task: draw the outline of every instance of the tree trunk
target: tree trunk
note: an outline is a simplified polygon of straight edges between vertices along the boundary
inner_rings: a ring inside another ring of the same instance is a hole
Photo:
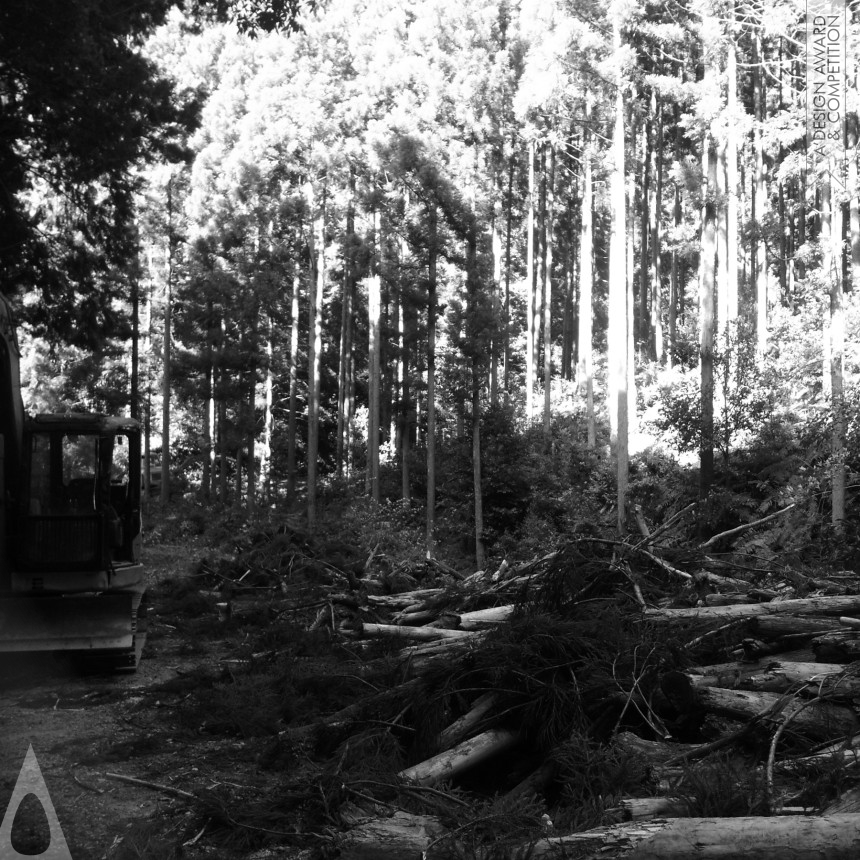
[[[821,741],[837,739],[853,733],[856,723],[852,710],[844,706],[789,697],[776,693],[691,685],[687,676],[677,672],[663,677],[660,682],[664,692],[675,707],[682,713],[698,709],[735,719],[747,720],[766,714],[770,719],[779,722],[787,721],[787,731],[792,735],[798,734]]]
[[[847,163],[848,167],[847,180],[847,187],[850,194],[849,205],[849,228],[851,271],[850,290],[860,290],[860,177],[858,177],[858,156],[860,152],[860,132],[858,115],[856,111],[851,111],[846,118],[847,144]],[[860,70],[856,70],[854,95],[856,99],[860,91]]]
[[[307,474],[307,511],[309,528],[315,528],[317,516],[317,475],[319,443],[320,389],[320,365],[322,342],[323,289],[325,276],[324,258],[325,246],[325,189],[318,208],[314,205],[313,190],[311,190],[311,210],[314,214],[309,252],[311,257],[312,268],[309,287],[309,315],[308,384],[309,396],[308,413]]]
[[[144,327],[144,356],[145,396],[143,422],[143,451],[144,467],[142,484],[145,499],[149,501],[151,490],[151,442],[152,408],[152,364],[153,318],[153,295],[154,287],[153,282],[154,274],[150,248],[148,252],[148,268],[149,272],[146,305],[146,321]]]
[[[626,214],[623,79],[619,61],[619,69],[616,90],[614,127],[612,145],[612,171],[610,184],[611,222],[609,265],[608,398],[611,443],[616,467],[617,489],[617,529],[622,535],[626,528],[626,501],[628,478],[628,307],[628,292],[626,262]],[[620,14],[617,10],[613,18],[613,44],[616,57],[621,55],[621,27]]]
[[[215,418],[214,374],[214,352],[213,348],[214,314],[213,301],[207,298],[204,395],[203,460],[202,492],[203,498],[207,502],[211,500],[214,481],[214,470],[215,466],[213,441]]]
[[[469,736],[481,722],[486,714],[495,706],[499,696],[493,692],[487,692],[478,697],[473,704],[470,710],[459,718],[440,733],[437,747],[441,750],[446,750],[459,743]]]
[[[296,434],[298,371],[299,325],[299,299],[301,279],[301,269],[297,254],[294,263],[291,303],[291,330],[289,376],[289,407],[288,430],[287,475],[287,488],[288,498],[292,501],[295,493],[297,472],[296,455],[297,444]]]
[[[256,352],[257,342],[257,311],[255,306],[251,337],[251,344],[252,356],[248,373],[247,396],[246,455],[247,464],[246,509],[249,515],[254,512],[256,504],[257,489],[256,458],[255,454],[256,440],[256,398],[257,376]]]
[[[764,658],[754,662],[732,663],[698,667],[688,670],[688,678],[693,687],[718,687],[763,692],[785,692],[805,685],[807,694],[814,695],[827,694],[829,698],[855,697],[860,693],[860,678],[846,674],[844,665],[836,663],[803,662],[771,658]]]
[[[716,205],[715,198],[717,165],[712,138],[708,134],[703,145],[704,172],[706,179],[701,245],[701,267],[699,308],[700,328],[701,415],[699,497],[703,501],[708,497],[713,479],[714,463],[713,440],[714,434],[713,403],[714,391],[713,370],[714,336],[714,291],[716,224]]]
[[[578,327],[578,356],[577,379],[580,395],[586,398],[587,445],[592,450],[596,445],[596,425],[594,407],[594,395],[592,335],[593,243],[593,185],[590,134],[588,125],[591,117],[591,97],[586,93],[586,119],[583,148],[583,186],[580,249],[580,277]]]
[[[765,114],[763,70],[763,61],[760,30],[755,30],[753,58],[754,70],[754,105],[756,117],[756,123],[754,127],[754,161],[755,165],[753,207],[753,227],[755,238],[754,252],[756,296],[756,352],[761,362],[765,352],[767,343],[767,271],[766,250],[762,228],[766,205],[765,170],[762,130]]]
[[[493,268],[492,295],[492,336],[490,360],[490,403],[493,408],[498,405],[498,396],[499,334],[501,330],[500,322],[502,278],[502,249],[498,223],[501,207],[497,200],[492,217],[492,246]]]
[[[409,501],[411,497],[410,466],[409,457],[411,442],[411,412],[412,408],[410,386],[410,346],[412,342],[412,332],[411,328],[412,310],[407,299],[403,274],[406,256],[406,239],[400,238],[400,282],[399,286],[400,298],[400,316],[399,327],[402,334],[400,348],[400,419],[401,431],[399,451],[401,464],[401,496],[404,501]]]
[[[219,502],[226,507],[227,502],[228,454],[226,435],[226,401],[224,393],[224,370],[222,364],[219,370],[219,379],[221,386],[221,395],[218,405],[218,434],[219,456]]]
[[[842,252],[841,207],[833,201],[834,197],[831,178],[835,175],[835,159],[831,157],[827,167],[828,172],[822,183],[822,223],[821,240],[823,251],[822,270],[829,286],[829,337],[830,341],[829,360],[832,426],[831,431],[831,464],[832,498],[831,521],[837,534],[844,532],[846,479],[845,470],[845,413],[843,375],[844,353],[844,316],[842,296]]]
[[[639,344],[643,358],[651,354],[648,298],[650,293],[649,282],[649,251],[651,200],[653,194],[651,170],[652,164],[652,148],[653,110],[649,110],[642,125],[642,155],[641,159],[642,171],[641,190],[639,196],[641,205],[639,209],[640,225],[640,252],[638,334]],[[635,203],[631,215],[631,224],[635,216]]]
[[[667,365],[670,369],[674,364],[677,342],[677,320],[679,304],[683,288],[680,274],[680,256],[676,247],[671,254],[670,285],[668,316],[668,340]],[[676,179],[674,185],[673,221],[676,234],[680,229],[682,221],[681,196],[681,183]],[[675,105],[675,129],[674,142],[675,164],[680,164],[680,141],[681,131],[679,122],[680,114],[680,107]]]
[[[362,822],[347,832],[339,846],[338,855],[341,860],[423,860],[430,845],[444,833],[444,828],[438,819],[428,816],[416,815],[398,809],[390,818],[375,818]]]
[[[820,614],[843,615],[860,612],[860,596],[838,596],[783,600],[766,603],[754,603],[712,607],[699,607],[664,609],[646,609],[643,614],[648,621],[660,623],[687,620],[705,621],[728,620],[764,615],[809,615]]]
[[[603,860],[622,858],[626,860],[688,860],[693,856],[698,860],[724,860],[731,857],[742,857],[746,860],[853,860],[860,852],[860,815],[845,814],[825,817],[807,816],[712,818],[665,818],[610,826],[565,836],[542,839],[529,849],[528,858],[599,857]]]
[[[483,369],[479,358],[474,353],[471,359],[471,402],[474,523],[476,568],[482,571],[484,564],[483,517],[483,493],[481,463],[481,409],[480,392]],[[466,239],[466,270],[468,314],[467,319],[467,333],[474,344],[477,340],[478,292],[480,288],[480,275],[478,271],[477,248],[477,218],[475,210],[474,190],[470,189],[471,216]]]
[[[554,145],[548,144],[550,152],[548,175],[546,181],[546,213],[544,225],[544,257],[545,263],[544,267],[545,277],[543,332],[544,350],[544,403],[543,428],[545,439],[549,442],[551,431],[551,379],[552,357],[552,333],[551,329],[552,303],[553,232],[555,164],[556,155]]]
[[[379,214],[375,207],[373,213],[374,259],[368,284],[369,343],[368,441],[367,439],[368,453],[366,490],[374,501],[379,502],[380,498],[379,477],[379,467],[381,379],[381,341],[381,280],[379,272],[379,256],[381,252],[379,229]]]
[[[528,144],[528,162],[529,166],[528,181],[527,251],[526,268],[527,289],[526,312],[527,334],[525,359],[526,367],[525,379],[526,393],[526,420],[531,422],[534,412],[534,395],[535,373],[534,356],[537,333],[534,327],[536,299],[535,254],[534,245],[535,223],[535,140],[530,140]]]
[[[437,257],[438,252],[437,213],[435,205],[431,204],[428,215],[429,221],[428,274],[428,299],[427,322],[428,335],[427,346],[427,484],[426,515],[426,554],[428,559],[433,559],[435,552],[435,463],[435,371],[436,325]]]
[[[167,184],[168,234],[168,268],[164,292],[163,340],[162,417],[161,487],[160,502],[162,507],[166,507],[170,498],[170,429],[171,407],[171,377],[172,373],[171,358],[173,283],[175,272],[175,257],[179,241],[174,228],[173,219],[174,215],[172,177]]]
[[[131,285],[132,323],[130,389],[130,418],[139,421],[141,417],[140,400],[139,367],[139,350],[140,328],[139,322],[140,306],[140,290],[139,279],[136,272],[132,277]]]
[[[652,160],[651,169],[653,180],[650,210],[650,309],[651,313],[650,340],[653,346],[652,353],[653,359],[659,362],[663,361],[664,347],[662,316],[661,228],[663,181],[663,161],[662,152],[664,139],[662,102],[657,101],[656,93],[652,88],[652,112],[655,116],[656,128],[656,138],[651,155]]]
[[[738,140],[737,127],[739,118],[737,96],[738,75],[734,28],[734,8],[732,7],[730,18],[730,30],[727,51],[727,84],[728,90],[727,103],[729,118],[727,133],[726,172],[726,181],[728,197],[726,208],[727,230],[726,290],[727,321],[731,331],[734,332],[738,318],[738,249],[739,245],[738,226]]]
[[[401,771],[398,775],[403,780],[415,782],[421,785],[430,785],[449,780],[467,769],[488,759],[497,754],[513,747],[518,741],[516,733],[507,730],[493,729],[480,734],[461,743],[452,749],[441,753],[425,761]]]
[[[341,334],[339,356],[336,455],[336,467],[338,476],[342,476],[344,472],[346,441],[348,434],[348,400],[349,376],[348,369],[351,356],[352,338],[354,278],[355,265],[354,260],[356,240],[354,224],[355,216],[355,167],[351,163],[349,173],[348,198],[346,218],[346,233],[344,243],[344,274],[342,294]]]
[[[721,353],[725,353],[728,343],[728,234],[727,223],[728,219],[727,208],[728,204],[727,187],[727,142],[721,139],[716,148],[716,188],[717,202],[715,215],[716,225],[716,266],[715,289],[715,341]]]
[[[272,486],[271,463],[274,422],[273,408],[274,404],[274,325],[271,315],[267,313],[266,328],[266,365],[264,391],[263,436],[260,461],[260,481],[263,495],[268,500],[271,496]]]
[[[514,174],[515,168],[516,137],[515,134],[512,138],[508,172],[508,182],[506,204],[505,274],[504,313],[503,325],[504,329],[504,367],[503,380],[506,402],[510,391],[510,288],[511,264],[512,219]]]

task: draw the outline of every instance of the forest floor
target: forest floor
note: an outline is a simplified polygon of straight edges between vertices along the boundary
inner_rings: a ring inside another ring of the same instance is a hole
[[[181,544],[152,546],[144,550],[152,604],[149,638],[137,672],[129,674],[82,675],[52,658],[15,657],[0,664],[0,808],[6,811],[28,747],[32,745],[73,860],[176,857],[177,845],[188,841],[182,856],[247,857],[247,853],[216,848],[204,835],[193,841],[202,828],[186,799],[169,791],[203,792],[227,785],[265,789],[269,777],[257,767],[256,755],[243,737],[208,735],[190,722],[176,719],[176,706],[189,697],[189,690],[211,683],[215,666],[235,653],[240,634],[234,628],[222,636],[208,634],[202,647],[185,621],[181,605],[176,612],[161,602],[165,582],[186,578],[205,547],[188,541]],[[12,829],[12,847],[21,853],[40,854],[50,843],[48,822],[32,794],[21,804]],[[151,782],[163,788],[145,787],[111,779],[108,772]],[[287,848],[278,857],[295,856]]]
[[[181,512],[154,526],[144,556],[149,582],[148,640],[137,672],[82,675],[54,658],[14,657],[0,663],[0,811],[5,812],[31,745],[73,860],[293,860],[528,856],[536,845],[547,856],[607,856],[605,839],[672,839],[693,821],[707,824],[709,845],[736,839],[734,820],[762,830],[767,857],[787,856],[796,822],[818,840],[834,814],[852,814],[846,833],[860,840],[860,790],[856,704],[860,696],[860,570],[828,564],[755,568],[749,556],[713,552],[714,541],[735,539],[734,529],[692,548],[682,532],[673,545],[656,545],[672,522],[636,542],[580,535],[540,556],[469,573],[469,564],[403,557],[409,543],[391,521],[363,530],[345,520],[312,536],[286,519],[263,525],[191,518]],[[48,822],[37,799],[28,795],[14,817],[11,846],[22,854],[41,854],[51,842]],[[645,819],[670,828],[665,838],[639,826]]]

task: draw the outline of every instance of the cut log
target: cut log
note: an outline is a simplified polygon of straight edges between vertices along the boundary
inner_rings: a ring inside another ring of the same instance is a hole
[[[847,613],[860,612],[860,596],[847,596],[820,597],[725,606],[664,609],[660,608],[644,610],[643,615],[644,619],[654,623],[668,623],[680,621],[725,621],[735,618],[781,614],[813,615],[820,614],[843,615]]]
[[[428,816],[415,815],[402,811],[397,811],[389,818],[376,818],[363,823],[349,831],[340,847],[339,857],[343,860],[422,860],[430,844],[444,833],[444,827],[438,819]]]
[[[369,603],[377,604],[401,609],[416,602],[436,597],[444,593],[444,589],[440,588],[429,588],[410,591],[392,595],[376,594],[369,594],[365,597]]]
[[[436,610],[423,609],[425,610],[399,612],[392,617],[392,621],[399,625],[420,625],[435,619],[438,614]]]
[[[424,627],[412,627],[365,622],[361,625],[363,635],[371,637],[388,637],[428,641],[442,639],[451,639],[472,638],[480,634],[473,632]]]
[[[765,716],[779,724],[790,717],[790,726],[788,730],[791,734],[800,734],[820,740],[832,739],[853,734],[856,728],[856,719],[852,710],[846,707],[820,702],[809,703],[803,700],[771,693],[709,687],[694,687],[689,678],[681,673],[666,673],[661,680],[661,685],[668,698],[683,713],[698,708],[728,717],[743,719]]]
[[[811,645],[817,660],[840,663],[849,663],[860,659],[860,632],[852,630],[845,630],[827,633],[813,639]]]
[[[430,785],[448,779],[481,762],[497,754],[514,746],[518,741],[518,734],[507,730],[495,729],[487,731],[461,743],[452,749],[439,754],[400,772],[399,776],[404,780],[417,782],[422,785]]]
[[[630,755],[636,755],[648,762],[653,767],[658,767],[686,752],[692,752],[699,748],[698,744],[686,744],[646,740],[631,732],[620,732],[613,741],[613,746]]]
[[[514,612],[514,605],[506,605],[459,614],[459,627],[463,630],[478,630],[507,620]]]
[[[474,702],[471,709],[440,733],[438,745],[440,750],[446,750],[459,743],[471,734],[480,723],[484,716],[490,711],[497,701],[497,695],[493,693],[484,693]]]
[[[787,636],[807,635],[811,637],[832,631],[839,630],[842,626],[837,618],[811,616],[778,615],[751,617],[748,622],[748,629],[758,637],[765,639],[775,639]]]
[[[855,860],[860,854],[860,815],[841,814],[827,817],[805,816],[713,818],[667,818],[610,826],[565,836],[545,838],[532,845],[522,847],[518,857],[540,858],[599,857],[603,860],[622,857],[629,860],[724,860],[737,857],[746,860]]]
[[[646,797],[644,798],[624,798],[619,801],[618,806],[624,815],[624,819],[628,821],[635,821],[658,817],[678,817],[686,815],[689,810],[689,802],[681,798],[671,797]]]
[[[846,673],[846,668],[843,664],[787,661],[781,660],[762,660],[752,663],[732,663],[698,667],[690,670],[687,674],[694,687],[717,687],[765,692],[783,692],[807,683],[811,692],[817,694],[824,692],[844,697],[860,695],[860,676]]]

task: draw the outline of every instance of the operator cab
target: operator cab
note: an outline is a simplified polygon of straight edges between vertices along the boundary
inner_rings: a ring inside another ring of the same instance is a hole
[[[137,421],[91,414],[39,415],[26,423],[16,546],[17,567],[23,571],[111,571],[118,567],[138,564],[140,560],[140,472],[136,467],[140,460],[140,427]]]

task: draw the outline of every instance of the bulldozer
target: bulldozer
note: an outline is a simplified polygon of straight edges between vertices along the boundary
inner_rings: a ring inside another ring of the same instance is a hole
[[[0,653],[59,652],[82,661],[125,671],[137,668],[145,638],[145,576],[141,558],[141,426],[133,419],[80,412],[29,416],[24,412],[20,376],[20,352],[13,313],[9,300],[0,293]]]

